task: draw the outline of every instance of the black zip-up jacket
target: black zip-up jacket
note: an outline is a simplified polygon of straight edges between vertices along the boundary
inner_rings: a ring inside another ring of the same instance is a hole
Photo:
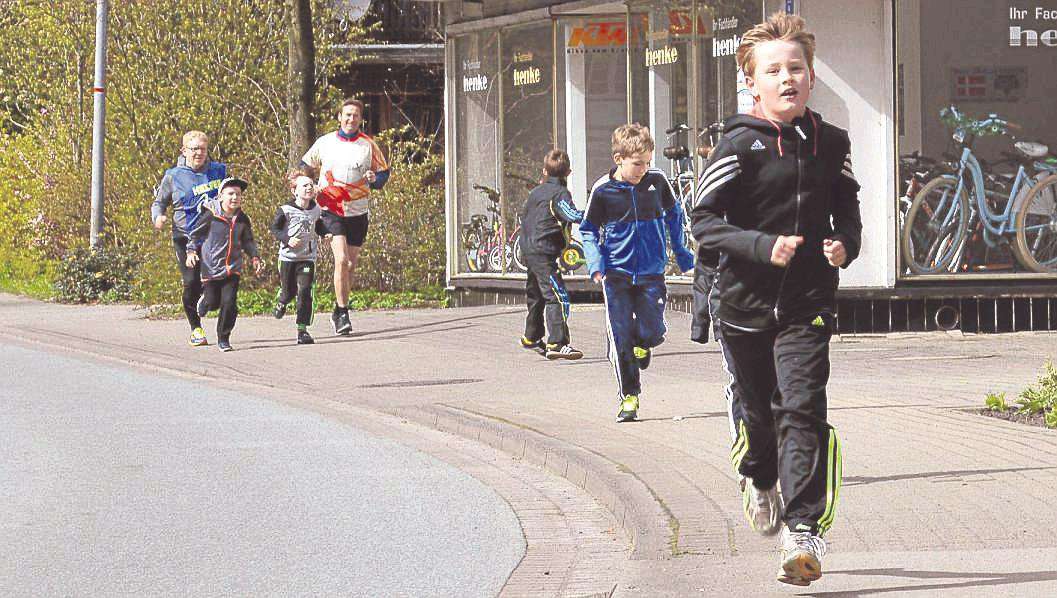
[[[557,257],[566,245],[565,229],[573,223],[579,223],[583,218],[583,213],[575,207],[565,181],[557,177],[549,177],[531,191],[521,212],[521,235],[522,251],[526,253]]]
[[[858,256],[861,245],[861,219],[857,194],[860,188],[852,172],[848,132],[823,121],[819,115],[809,110],[789,124],[738,114],[725,122],[723,135],[700,180],[692,216],[692,233],[702,248],[720,252],[719,275],[720,306],[718,312],[719,320],[739,327],[762,329],[821,312],[833,313],[838,270],[829,265],[822,251],[825,238],[842,241],[847,254],[846,267]],[[805,239],[786,268],[771,265],[771,252],[779,235],[799,235]]]

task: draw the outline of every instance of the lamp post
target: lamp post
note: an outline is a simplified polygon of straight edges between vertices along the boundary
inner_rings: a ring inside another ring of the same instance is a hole
[[[96,0],[96,42],[95,73],[93,91],[94,108],[93,125],[92,172],[91,191],[91,217],[90,244],[93,249],[97,247],[103,229],[104,167],[105,105],[105,87],[107,40],[108,0]]]

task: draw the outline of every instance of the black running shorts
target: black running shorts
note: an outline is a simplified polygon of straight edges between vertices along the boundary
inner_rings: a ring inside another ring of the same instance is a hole
[[[361,247],[366,239],[368,228],[368,214],[346,217],[339,216],[327,210],[322,211],[321,219],[325,228],[329,234],[336,236],[344,236],[348,245],[356,247]]]

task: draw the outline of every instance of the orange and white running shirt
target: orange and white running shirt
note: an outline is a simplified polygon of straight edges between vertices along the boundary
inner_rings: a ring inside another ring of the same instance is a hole
[[[321,207],[342,216],[356,216],[368,213],[370,188],[364,175],[369,171],[377,172],[387,170],[388,165],[378,145],[366,134],[359,132],[350,139],[341,136],[335,131],[318,138],[301,159],[304,163],[319,170],[320,174],[318,183],[321,191],[318,201]]]

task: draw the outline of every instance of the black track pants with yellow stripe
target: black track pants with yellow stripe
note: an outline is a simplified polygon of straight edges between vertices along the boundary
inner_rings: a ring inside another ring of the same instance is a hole
[[[830,372],[829,347],[833,320],[829,314],[818,314],[764,331],[746,331],[724,324],[721,330],[730,354],[744,409],[744,435],[735,446],[735,457],[739,462],[739,472],[751,478],[756,488],[767,489],[780,480],[785,510],[784,521],[792,531],[810,531],[822,536],[832,524],[841,483],[841,458],[840,443],[835,430],[827,423],[827,401],[826,388]]]

